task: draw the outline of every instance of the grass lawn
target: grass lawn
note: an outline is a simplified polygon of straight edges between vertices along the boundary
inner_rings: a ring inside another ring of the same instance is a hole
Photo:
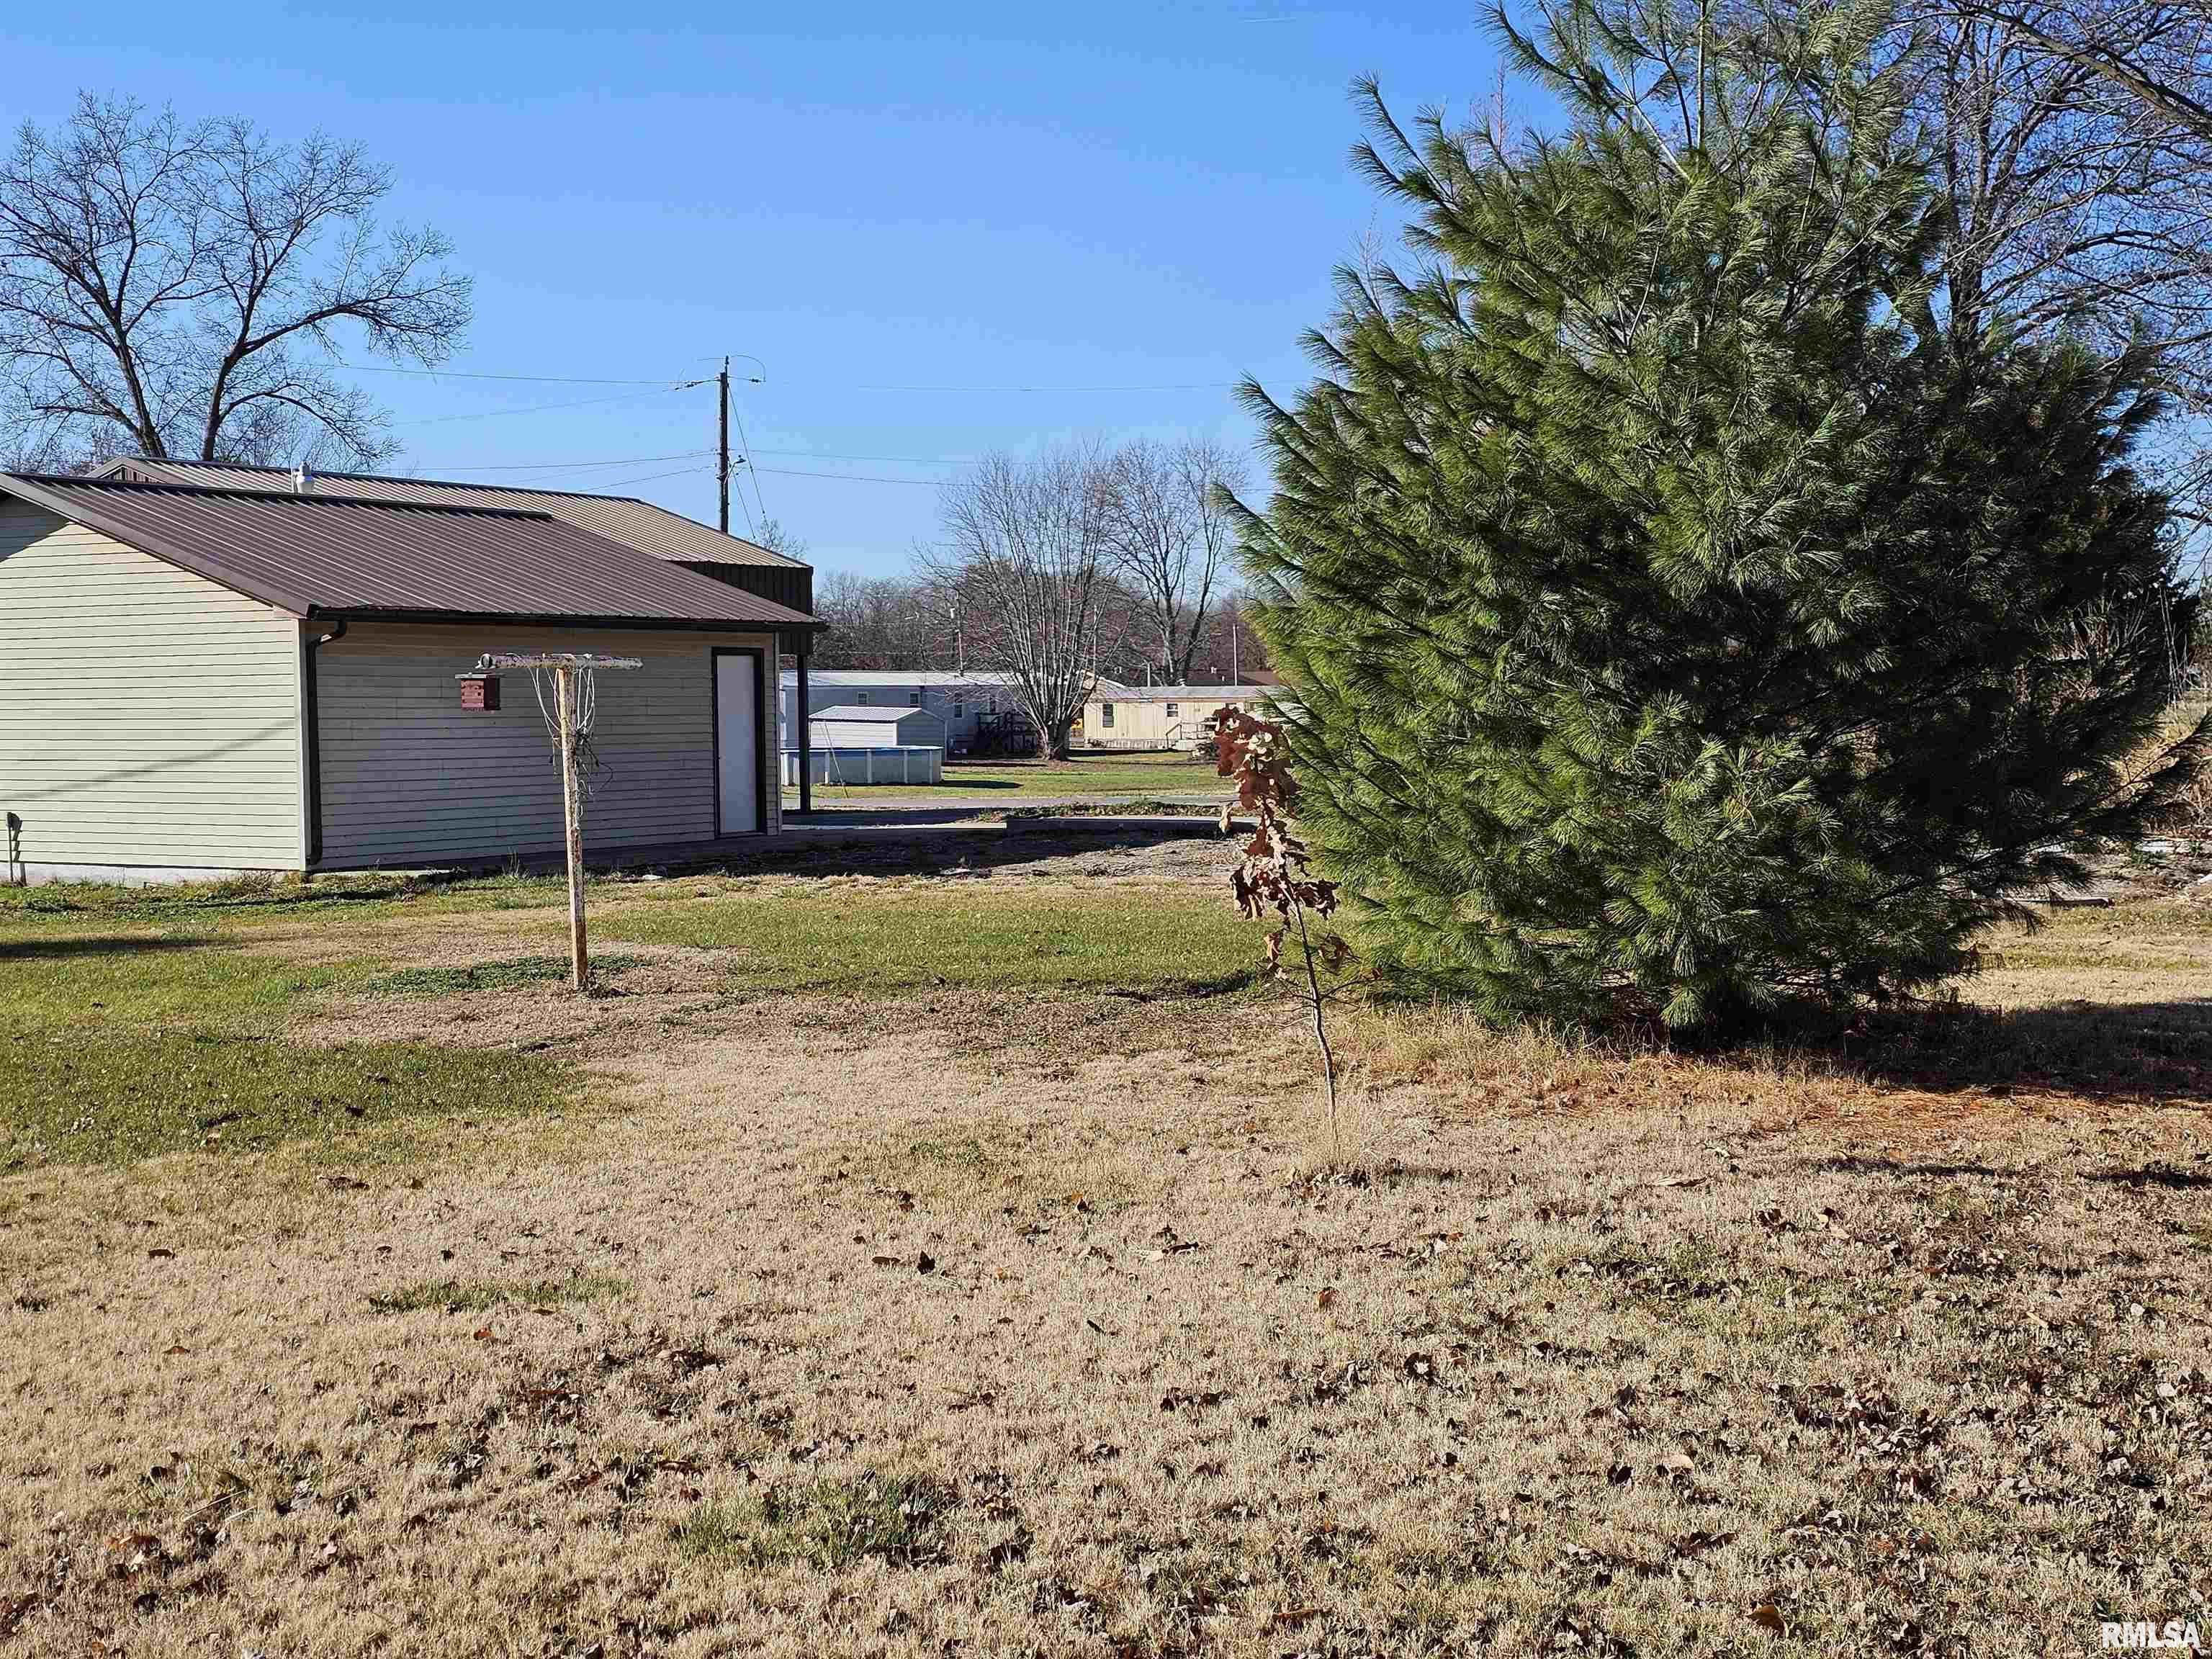
[[[1702,1055],[1486,1034],[1443,1009],[1346,1009],[1345,1111],[1324,1123],[1297,1012],[1249,974],[1258,939],[1210,886],[1091,876],[1088,854],[1055,868],[927,880],[699,877],[595,890],[607,993],[581,1003],[557,984],[558,887],[507,880],[416,891],[374,880],[300,893],[13,895],[0,909],[0,1337],[19,1360],[0,1395],[0,1650],[13,1653],[1212,1655],[2075,1653],[2097,1650],[2102,1620],[2212,1619],[2212,917],[2178,902],[2066,913],[2002,951],[1955,1015],[1875,1021],[1837,1047]]]
[[[548,877],[456,883],[420,892],[371,877],[288,890],[41,889],[13,894],[0,912],[0,1171],[58,1162],[123,1162],[184,1149],[258,1150],[297,1139],[325,1157],[392,1156],[411,1121],[543,1113],[577,1100],[582,1073],[558,1051],[456,1043],[385,1005],[529,991],[541,1002],[566,999],[566,922],[560,882]],[[591,921],[601,984],[617,1002],[646,959],[626,945],[679,950],[691,1006],[797,994],[878,996],[947,987],[1025,993],[1087,989],[1145,997],[1208,996],[1251,988],[1255,931],[1217,896],[1193,890],[1030,884],[1003,894],[975,883],[800,882],[705,878],[596,885]],[[468,943],[464,960],[407,965],[423,930],[443,923]],[[331,1004],[374,1010],[325,1041],[298,1029]]]
[[[1012,805],[1035,799],[1133,800],[1170,795],[1226,795],[1211,755],[1200,757],[1177,753],[1105,753],[1079,755],[1062,763],[1047,761],[947,762],[939,785],[819,786],[813,792],[817,803],[845,806],[864,805],[872,799],[963,799],[970,796]],[[797,791],[785,791],[786,805],[796,806]]]

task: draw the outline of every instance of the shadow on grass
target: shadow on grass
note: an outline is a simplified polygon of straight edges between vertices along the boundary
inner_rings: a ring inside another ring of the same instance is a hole
[[[131,887],[88,883],[58,883],[25,890],[0,889],[0,921],[14,915],[34,917],[99,917],[141,921],[219,913],[266,912],[307,912],[349,905],[375,904],[413,896],[453,884],[463,872],[407,874],[342,873],[322,877],[311,883],[241,879],[215,883],[157,884]]]
[[[1830,1173],[1864,1176],[2017,1178],[2021,1170],[1979,1163],[1931,1162],[1902,1160],[1883,1156],[1845,1155],[1820,1159],[1809,1167]]]
[[[1228,973],[1172,981],[1153,988],[1110,988],[1100,993],[1105,997],[1142,1004],[1209,1000],[1240,994],[1261,983],[1262,976],[1257,967]]]
[[[0,939],[0,962],[55,959],[83,956],[123,955],[202,948],[216,944],[216,940],[197,937],[166,937],[136,935],[94,935],[64,938]]]
[[[1832,1046],[1838,1056],[1874,1081],[1936,1092],[2022,1090],[2125,1102],[2195,1098],[2212,1103],[2212,996],[2146,1003],[2071,1002],[2006,1012],[1964,1007],[1889,1017],[1868,1031]]]
[[[2161,1163],[2135,1169],[2114,1169],[2094,1172],[2085,1178],[2103,1183],[2124,1186],[2138,1190],[2152,1187],[2172,1190],[2191,1191],[2212,1188],[2212,1175],[2180,1170]]]
[[[1904,1160],[1881,1156],[1845,1155],[1820,1159],[1811,1167],[1824,1172],[1863,1176],[1917,1176],[1951,1179],[1972,1177],[2016,1180],[2033,1170],[1977,1163]],[[2152,1188],[2179,1191],[2196,1191],[2212,1188],[2212,1175],[2181,1170],[2162,1163],[2136,1168],[2117,1168],[2080,1173],[2079,1179],[2141,1191]]]
[[[1068,823],[1012,830],[926,822],[901,815],[840,815],[836,821],[819,812],[806,822],[811,829],[854,831],[848,835],[781,838],[706,859],[659,861],[633,855],[624,860],[629,868],[650,867],[672,877],[702,874],[902,875],[905,876],[983,875],[999,868],[1118,848],[1143,848],[1177,841],[1220,838],[1206,819],[1161,822],[1087,817]],[[890,818],[888,828],[866,823],[867,817]]]

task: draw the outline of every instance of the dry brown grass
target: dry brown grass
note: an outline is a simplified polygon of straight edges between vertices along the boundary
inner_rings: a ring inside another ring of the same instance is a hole
[[[2075,916],[2017,948],[1991,991],[2012,1014],[1863,1035],[1841,1049],[1701,1057],[1492,1036],[1437,1010],[1352,1019],[1349,1171],[1319,1127],[1300,1032],[1282,1010],[953,990],[899,1000],[714,1000],[668,952],[641,1018],[587,1042],[605,1104],[544,1133],[508,1126],[453,1158],[334,1183],[304,1156],[33,1171],[0,1182],[0,1643],[30,1654],[1203,1654],[2083,1652],[2100,1617],[2202,1617],[2212,1577],[2209,1069],[2194,911]],[[375,1018],[447,1037],[497,1019],[503,1042],[574,1042],[574,1003],[535,986],[459,1020],[472,998],[381,1000]]]

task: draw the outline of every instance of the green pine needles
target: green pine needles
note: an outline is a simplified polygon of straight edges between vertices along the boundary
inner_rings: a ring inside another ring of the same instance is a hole
[[[1955,337],[1942,301],[1928,173],[1904,137],[1890,78],[1870,70],[1879,17],[1812,7],[1711,26],[1668,5],[1575,0],[1535,39],[1498,24],[1510,52],[1568,111],[1562,136],[1513,143],[1426,115],[1409,136],[1366,86],[1374,137],[1355,156],[1382,189],[1410,208],[1421,272],[1346,271],[1334,327],[1310,339],[1323,377],[1289,409],[1247,387],[1274,455],[1275,495],[1243,521],[1243,555],[1267,602],[1259,622],[1297,699],[1286,724],[1309,834],[1377,966],[1469,998],[1492,1017],[1712,1024],[1802,998],[1845,1003],[1908,995],[1975,965],[1975,936],[2034,884],[2078,878],[2087,848],[2142,833],[2205,758],[2207,727],[2146,762],[2192,600],[2176,584],[2167,502],[2130,466],[2155,406],[2145,360],[1999,334]]]

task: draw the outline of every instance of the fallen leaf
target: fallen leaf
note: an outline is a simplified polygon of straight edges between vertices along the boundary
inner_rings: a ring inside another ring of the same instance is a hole
[[[1674,1540],[1671,1546],[1672,1552],[1678,1559],[1696,1556],[1732,1542],[1737,1534],[1733,1532],[1722,1533],[1698,1530],[1686,1534]]]

